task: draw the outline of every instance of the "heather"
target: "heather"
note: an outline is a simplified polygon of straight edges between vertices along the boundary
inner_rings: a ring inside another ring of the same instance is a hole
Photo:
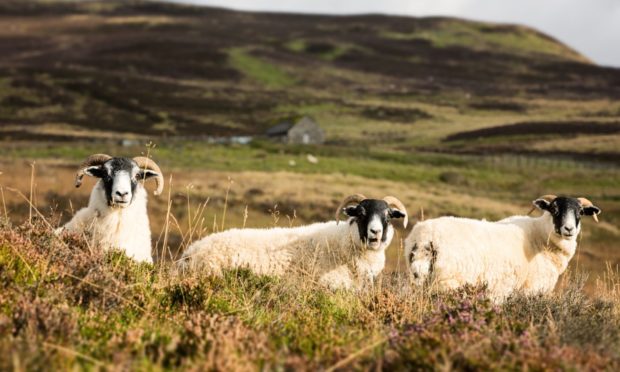
[[[421,289],[410,286],[406,275],[399,273],[384,275],[374,288],[361,292],[329,291],[300,276],[277,278],[258,276],[244,270],[226,272],[223,277],[179,276],[166,261],[153,265],[133,262],[120,252],[101,252],[81,236],[56,237],[40,217],[16,226],[4,220],[0,229],[0,344],[2,369],[82,369],[101,368],[105,370],[201,369],[234,370],[279,369],[350,369],[429,370],[441,368],[464,370],[481,369],[531,369],[535,370],[580,369],[616,369],[620,360],[620,319],[613,279],[596,294],[586,295],[583,290],[584,276],[568,275],[552,296],[515,296],[503,304],[495,304],[486,295],[484,288],[467,287],[457,291],[440,293],[432,288]]]

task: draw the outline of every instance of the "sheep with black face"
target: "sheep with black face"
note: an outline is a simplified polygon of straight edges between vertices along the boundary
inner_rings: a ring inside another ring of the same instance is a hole
[[[96,246],[104,249],[117,248],[125,251],[127,255],[139,261],[152,262],[150,225],[147,213],[147,194],[142,184],[144,180],[153,178],[156,182],[157,188],[154,194],[159,195],[163,190],[163,175],[156,163],[145,157],[126,158],[114,157],[104,154],[96,154],[88,157],[80,166],[76,174],[75,187],[81,187],[83,176],[88,175],[99,179],[90,194],[88,206],[78,211],[67,224],[55,231],[59,234],[63,232],[80,233],[88,232]]]
[[[381,200],[367,198],[359,193],[345,198],[336,211],[336,220],[332,221],[290,228],[250,229],[233,229],[210,235],[192,244],[184,253],[179,263],[182,270],[197,270],[212,274],[220,274],[222,269],[239,268],[246,268],[258,274],[281,276],[293,271],[309,274],[320,283],[331,288],[361,288],[365,285],[373,282],[375,277],[383,270],[385,263],[385,251],[391,242],[394,234],[392,219],[402,219],[405,227],[407,223],[407,213],[403,204],[394,197],[388,196]],[[349,217],[346,223],[339,223],[339,217],[342,212]]]
[[[390,200],[363,199],[356,205],[343,208],[342,212],[350,218],[348,224],[357,226],[358,234],[361,243],[366,244],[369,249],[379,249],[383,246],[387,245],[391,242],[394,232],[391,222],[391,218],[405,218],[404,224],[406,227],[407,221],[407,217],[405,213],[398,209],[390,209],[388,202]],[[339,223],[339,217],[337,212],[336,219]]]
[[[579,198],[557,197],[553,195],[547,195],[534,201],[534,205],[530,213],[537,208],[549,214],[552,218],[555,234],[566,239],[570,239],[577,236],[581,230],[581,216],[586,215],[591,216],[597,222],[600,209],[584,198]]]
[[[553,290],[559,277],[566,269],[577,248],[577,238],[581,230],[581,215],[591,216],[598,222],[597,215],[602,211],[585,198],[557,197],[553,195],[545,195],[533,201],[533,210],[537,208],[543,212],[542,217],[514,216],[494,222],[452,217],[442,217],[417,223],[405,242],[405,256],[409,266],[413,281],[420,285],[432,282],[440,288],[451,289],[467,284],[476,285],[486,283],[491,296],[499,302],[517,290],[527,294],[547,293]]]

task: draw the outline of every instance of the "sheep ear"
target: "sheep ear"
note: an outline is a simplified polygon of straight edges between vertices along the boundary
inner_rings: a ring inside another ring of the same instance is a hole
[[[593,205],[592,206],[588,206],[583,208],[583,211],[584,215],[592,216],[593,219],[597,222],[598,222],[598,218],[597,215],[601,213],[601,209]]]
[[[403,221],[403,225],[406,229],[407,225],[407,214],[397,209],[391,208],[389,214],[391,218],[401,219],[399,218],[405,218],[405,220]]]
[[[546,211],[548,210],[551,203],[548,201],[544,199],[537,199],[533,201],[533,206],[541,210]]]
[[[141,169],[137,176],[138,179],[146,180],[151,178],[160,176],[160,174],[159,173],[149,169]]]
[[[348,216],[351,217],[357,217],[358,215],[358,208],[354,206],[350,206],[350,207],[343,208],[343,213]]]
[[[390,209],[390,217],[395,218],[402,218],[406,216],[406,214],[397,209]]]
[[[103,178],[106,172],[105,171],[102,166],[98,165],[96,166],[90,166],[84,169],[84,173],[87,175],[98,178]]]

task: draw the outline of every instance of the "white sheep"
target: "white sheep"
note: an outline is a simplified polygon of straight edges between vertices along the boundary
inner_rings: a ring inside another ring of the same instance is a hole
[[[553,290],[559,277],[565,270],[577,247],[577,237],[580,231],[580,215],[590,215],[598,222],[597,215],[602,211],[585,198],[570,198],[547,195],[533,201],[534,207],[544,211],[542,217],[512,216],[496,222],[450,217],[432,219],[416,224],[405,242],[405,258],[408,262],[413,281],[419,285],[433,283],[439,288],[452,289],[468,284],[477,285],[486,283],[491,297],[499,302],[517,290],[526,294],[547,293]]]
[[[336,221],[317,223],[305,226],[288,228],[254,229],[234,229],[210,235],[194,243],[184,252],[179,264],[182,270],[202,270],[212,274],[220,274],[223,268],[246,268],[257,274],[282,276],[294,270],[307,274],[316,279],[320,284],[333,288],[360,288],[369,283],[383,270],[385,263],[385,251],[392,239],[394,232],[391,222],[391,218],[404,218],[404,225],[407,225],[407,213],[403,204],[394,197],[388,196],[382,200],[368,199],[358,193],[345,198],[336,211]],[[346,223],[338,223],[339,215],[343,212],[350,217]]]
[[[163,191],[163,176],[159,167],[151,160],[145,157],[125,158],[112,157],[105,154],[96,154],[88,157],[81,165],[76,175],[75,186],[80,187],[84,174],[99,178],[90,195],[88,206],[78,211],[67,224],[56,230],[57,235],[64,232],[79,233],[88,233],[98,247],[105,249],[116,248],[123,250],[129,256],[138,261],[152,262],[151,234],[147,210],[147,194],[141,181],[154,177],[158,187],[153,194],[158,195]]]

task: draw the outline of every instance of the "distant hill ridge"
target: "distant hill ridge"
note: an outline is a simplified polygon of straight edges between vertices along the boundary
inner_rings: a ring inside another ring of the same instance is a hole
[[[515,97],[558,99],[620,99],[620,70],[597,66],[575,51],[547,35],[523,26],[495,24],[440,17],[418,18],[377,15],[333,16],[245,12],[150,1],[34,1],[8,0],[0,3],[0,101],[0,123],[19,125],[59,123],[147,134],[171,135],[260,133],[273,124],[286,119],[287,112],[297,112],[294,107],[339,103],[352,108],[345,100],[353,97],[374,98],[422,97],[437,104],[454,104],[464,97]]]
[[[274,16],[281,20],[290,16],[291,21],[303,19],[304,21],[323,20],[330,17],[335,19],[383,24],[392,21],[396,22],[395,27],[381,30],[387,38],[415,40],[427,40],[438,46],[469,46],[476,42],[475,48],[484,49],[495,47],[513,51],[517,53],[525,51],[564,58],[577,61],[591,63],[587,58],[550,36],[526,26],[474,21],[449,17],[410,17],[373,14],[353,15],[319,15],[305,14],[233,11],[221,8],[144,0],[107,0],[103,1],[89,0],[5,0],[0,5],[0,10],[3,15],[83,14],[101,15],[113,17],[123,13],[140,13],[145,15],[166,14],[172,16],[207,16],[219,13],[240,14],[251,14],[258,17],[263,16],[267,19]],[[405,26],[401,23],[408,21],[409,25]]]

